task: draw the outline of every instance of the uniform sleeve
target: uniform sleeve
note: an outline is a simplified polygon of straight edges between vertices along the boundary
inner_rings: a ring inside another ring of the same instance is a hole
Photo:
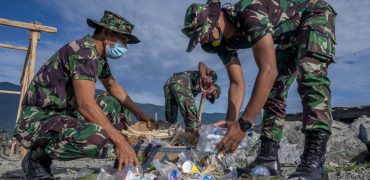
[[[111,72],[110,68],[107,62],[108,61],[103,61],[105,62],[102,68],[102,70],[99,76],[99,78],[103,78],[103,79],[108,77],[112,75]]]
[[[265,5],[261,2],[257,2],[250,5],[245,8],[242,13],[241,27],[247,35],[247,38],[249,42],[253,45],[257,42],[263,37],[267,34],[273,32],[273,26],[269,20],[268,11]]]
[[[69,67],[71,79],[78,80],[87,80],[96,81],[98,69],[98,60],[94,52],[90,49],[81,49],[81,50],[72,55],[68,56]]]

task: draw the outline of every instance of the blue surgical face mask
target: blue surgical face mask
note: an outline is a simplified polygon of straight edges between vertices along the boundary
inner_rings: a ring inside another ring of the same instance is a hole
[[[107,59],[108,58],[113,59],[117,59],[119,58],[126,53],[128,49],[120,44],[121,43],[116,42],[113,46],[109,45],[106,45],[105,51]]]

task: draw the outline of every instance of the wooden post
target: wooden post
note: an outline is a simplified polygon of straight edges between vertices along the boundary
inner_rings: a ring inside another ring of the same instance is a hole
[[[22,103],[27,89],[34,75],[35,64],[36,60],[36,52],[37,42],[40,36],[40,32],[45,32],[54,33],[58,31],[55,27],[44,26],[37,22],[32,23],[28,23],[0,18],[0,25],[21,28],[30,30],[30,42],[28,48],[20,46],[15,46],[7,44],[0,43],[0,47],[20,50],[27,51],[27,53],[22,73],[21,82],[20,100],[19,101],[18,111],[16,117],[16,124],[20,117],[22,109]],[[16,146],[16,141],[14,137],[12,142],[10,154],[10,158],[12,158],[15,152]],[[21,148],[20,152],[20,156],[22,159],[27,151],[23,148]],[[18,92],[12,91],[0,90],[0,93],[12,93],[14,94]]]
[[[31,30],[30,33],[30,41],[26,58],[22,75],[21,80],[21,90],[18,108],[16,119],[16,123],[17,123],[20,117],[22,110],[22,103],[26,92],[29,85],[33,78],[34,74],[35,65],[36,59],[36,53],[37,41],[39,40],[40,32],[41,31],[37,31]],[[13,137],[13,140],[10,153],[10,158],[14,158],[13,157],[15,151],[15,148],[17,144],[15,139]],[[27,151],[24,147],[20,147],[20,156],[21,160],[26,155]]]

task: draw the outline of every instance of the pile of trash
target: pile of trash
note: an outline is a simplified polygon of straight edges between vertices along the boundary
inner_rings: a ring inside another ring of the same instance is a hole
[[[154,179],[165,180],[178,180],[182,179],[197,180],[230,179],[238,179],[238,173],[237,168],[244,167],[250,159],[249,154],[257,146],[256,142],[259,141],[259,134],[255,133],[252,129],[248,131],[246,136],[239,146],[235,153],[229,154],[217,153],[216,144],[221,141],[224,136],[227,132],[226,128],[217,127],[210,125],[202,125],[200,131],[197,144],[193,146],[184,138],[184,130],[178,127],[170,127],[172,133],[168,133],[173,137],[166,137],[161,129],[162,134],[160,139],[155,138],[155,133],[146,133],[136,144],[132,144],[141,164],[137,166],[127,165],[123,170],[119,172],[111,166],[104,166],[100,168],[100,173],[91,179],[102,180],[150,180]],[[269,176],[268,171],[265,167],[257,167],[252,172],[252,176]],[[158,152],[167,147],[170,151],[175,152],[176,156],[171,158],[169,154],[163,153],[158,156]],[[78,176],[81,179],[85,179],[87,173]],[[137,131],[131,129],[131,133]],[[149,131],[154,132],[154,130]]]

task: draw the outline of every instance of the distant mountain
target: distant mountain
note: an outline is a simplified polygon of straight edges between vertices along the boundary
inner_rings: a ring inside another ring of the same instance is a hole
[[[6,129],[9,133],[15,126],[15,122],[16,116],[19,100],[19,95],[13,94],[6,94],[0,93],[0,130]],[[165,107],[151,104],[142,104],[138,103],[139,107],[143,109],[146,113],[158,119],[165,120],[164,109]],[[225,118],[225,113],[203,113],[203,118],[207,120],[202,123],[210,123]],[[19,91],[21,86],[7,82],[0,82],[0,90],[8,90]],[[180,124],[184,124],[181,121],[182,117],[181,117],[180,112],[178,119]],[[96,90],[96,93],[99,94],[105,92],[101,90]]]

